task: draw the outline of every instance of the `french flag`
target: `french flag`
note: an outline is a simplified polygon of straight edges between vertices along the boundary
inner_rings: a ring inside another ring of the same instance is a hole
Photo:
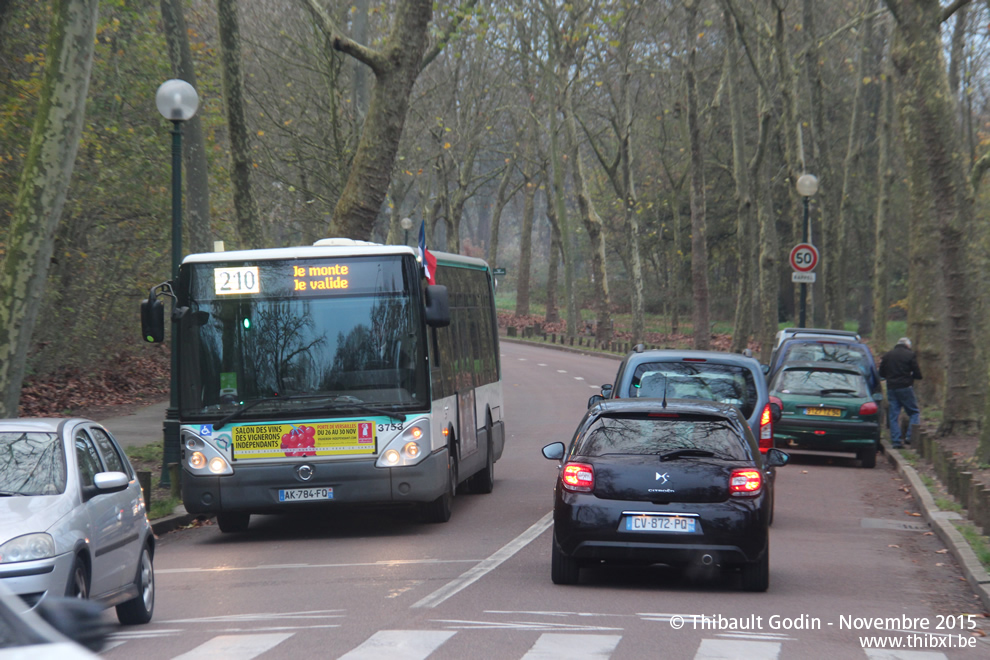
[[[419,256],[424,269],[424,273],[430,285],[435,284],[436,262],[436,258],[426,249],[425,221],[422,222],[419,234]]]

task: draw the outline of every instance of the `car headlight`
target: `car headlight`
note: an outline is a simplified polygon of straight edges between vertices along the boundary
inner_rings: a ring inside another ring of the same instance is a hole
[[[46,533],[32,533],[15,538],[0,546],[0,563],[12,563],[37,560],[55,556],[55,544],[52,536]]]

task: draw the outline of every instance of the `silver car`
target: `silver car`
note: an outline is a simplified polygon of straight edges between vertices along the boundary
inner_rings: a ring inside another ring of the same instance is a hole
[[[153,561],[155,538],[147,518],[141,486],[124,452],[105,428],[87,419],[0,419],[0,582],[33,607],[49,596],[89,598],[107,607],[114,606],[121,624],[141,624],[151,621],[154,605],[154,580]]]

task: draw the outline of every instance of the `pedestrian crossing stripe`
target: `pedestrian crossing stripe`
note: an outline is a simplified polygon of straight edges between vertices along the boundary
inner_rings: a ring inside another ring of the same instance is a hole
[[[460,631],[448,630],[379,630],[357,647],[340,656],[340,660],[426,660]],[[607,660],[617,649],[624,635],[618,634],[587,634],[565,629],[540,634],[532,646],[521,656],[519,660],[542,660],[565,657],[569,660]],[[296,634],[292,631],[260,634],[226,634],[218,635],[178,656],[174,660],[215,660],[219,658],[235,658],[249,660],[265,654]],[[748,637],[743,635],[720,635],[716,638],[701,639],[694,655],[693,660],[731,660],[744,657],[750,660],[780,660],[782,652],[788,658],[782,640],[752,634]],[[859,657],[865,660],[946,660],[947,656],[940,652],[896,649],[850,649],[842,657]],[[161,634],[134,635],[117,633],[104,649],[103,653],[126,646],[128,641],[165,636]],[[188,634],[188,631],[159,630],[148,633]],[[454,620],[437,620],[438,623],[457,624],[482,622],[461,622]],[[513,628],[510,624],[509,630],[532,630],[532,628]],[[481,629],[470,627],[463,630]]]

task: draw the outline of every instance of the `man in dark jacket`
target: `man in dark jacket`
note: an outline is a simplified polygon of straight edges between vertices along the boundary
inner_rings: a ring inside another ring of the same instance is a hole
[[[899,418],[902,407],[909,416],[911,425],[920,423],[920,415],[913,388],[913,381],[923,378],[915,354],[911,349],[911,339],[902,336],[898,341],[894,348],[882,356],[879,368],[879,376],[887,381],[888,417],[892,446],[899,449],[902,445]],[[904,439],[904,444],[910,444],[910,425]]]

